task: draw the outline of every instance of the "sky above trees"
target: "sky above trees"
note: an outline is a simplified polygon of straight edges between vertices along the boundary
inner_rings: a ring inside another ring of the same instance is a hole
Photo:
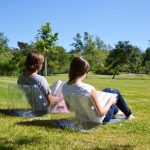
[[[60,0],[51,1],[49,0],[12,0],[14,1],[6,0],[1,0],[0,18],[0,32],[3,32],[9,40],[8,46],[13,47],[17,47],[17,42],[20,41],[29,43],[31,41],[35,41],[35,37],[37,33],[37,31],[43,23],[50,22],[53,32],[58,32],[58,40],[57,44],[63,47],[69,51],[73,48],[69,45],[73,43],[73,37],[78,33],[88,32],[94,36],[99,36],[106,44],[110,44],[113,48],[118,41],[128,40],[134,45],[140,47],[144,51],[149,45],[150,35],[149,37],[150,29],[150,18],[149,20],[150,13],[150,0],[124,0],[126,1],[114,0],[113,1],[107,0]]]

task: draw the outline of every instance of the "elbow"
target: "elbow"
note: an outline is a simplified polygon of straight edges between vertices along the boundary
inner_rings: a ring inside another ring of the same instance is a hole
[[[50,105],[54,105],[58,104],[59,101],[57,97],[49,96],[48,95],[47,100],[48,104]]]
[[[102,117],[106,114],[102,112],[101,112],[99,113],[100,117]]]
[[[58,97],[53,97],[50,101],[52,105],[56,105],[60,102],[60,98]]]
[[[58,104],[58,100],[52,99],[48,100],[50,101],[50,105],[57,105]]]
[[[53,101],[53,105],[57,105],[59,102],[59,100],[57,99]]]

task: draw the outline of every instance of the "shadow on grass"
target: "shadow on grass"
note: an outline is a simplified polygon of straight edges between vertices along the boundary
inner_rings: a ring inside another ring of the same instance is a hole
[[[25,109],[13,109],[15,110],[9,109],[0,109],[0,113],[7,115],[23,117],[29,118],[33,118],[32,121],[28,121],[17,123],[17,124],[29,126],[43,126],[49,128],[58,128],[71,130],[80,131],[91,131],[97,129],[100,125],[99,123],[95,123],[80,121],[74,120],[76,119],[70,118],[66,119],[66,118],[46,120],[41,120],[41,118],[37,120],[37,116],[34,115],[31,110]],[[119,122],[125,120],[124,118],[115,118],[117,119],[112,119],[108,122],[110,123],[103,123],[103,125]]]
[[[87,131],[92,130],[99,126],[99,124],[95,123],[89,123],[81,121],[75,121],[75,120],[71,118],[67,119],[66,118],[60,119],[42,120],[41,119],[41,118],[37,120],[37,117],[30,111],[32,110],[24,109],[0,109],[0,113],[4,115],[13,116],[24,117],[29,118],[33,118],[33,119],[29,121],[21,122],[17,123],[18,125],[35,126],[42,126],[48,128],[57,128],[70,130],[79,131]]]
[[[2,145],[1,145],[0,146],[0,150],[15,150],[17,149],[12,146]]]
[[[0,109],[0,114],[5,115],[9,115],[10,117],[10,114],[9,109]]]
[[[40,117],[44,115],[44,112],[43,114],[41,113],[35,115],[31,109],[0,109],[0,114],[11,116],[25,117],[28,118]]]
[[[43,120],[35,120],[22,122],[16,123],[20,125],[33,126],[39,126],[49,128],[58,128],[71,130],[80,131],[93,131],[95,130],[102,125],[105,125],[119,122],[125,120],[123,119],[110,119],[112,120],[108,123],[101,124],[97,123],[87,122],[82,121],[78,121],[72,118],[67,119],[65,118],[61,118],[63,119],[59,119]]]
[[[95,129],[99,126],[99,124],[91,123],[82,122],[78,122],[72,119],[67,119],[63,118],[65,119],[59,119],[55,120],[57,119],[45,120],[36,120],[21,122],[17,123],[18,125],[33,126],[37,126],[49,128],[55,128],[66,129],[72,131],[87,131]]]
[[[92,150],[134,150],[136,147],[132,145],[128,144],[123,145],[119,145],[115,144],[116,145],[109,145],[109,147],[105,148],[101,148],[97,147]]]

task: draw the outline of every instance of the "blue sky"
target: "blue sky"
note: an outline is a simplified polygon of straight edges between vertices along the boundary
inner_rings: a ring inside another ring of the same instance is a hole
[[[70,50],[72,47],[68,45],[74,42],[73,39],[77,33],[83,34],[85,31],[94,36],[99,36],[106,44],[110,44],[113,48],[117,42],[121,40],[128,40],[134,45],[139,47],[143,51],[149,46],[150,34],[150,0],[0,0],[0,32],[3,32],[9,40],[8,46],[13,47],[17,47],[17,41],[20,41],[29,43],[34,40],[38,30],[43,23],[50,22],[51,26],[54,32],[52,33],[59,32],[57,44],[64,47],[66,50]]]

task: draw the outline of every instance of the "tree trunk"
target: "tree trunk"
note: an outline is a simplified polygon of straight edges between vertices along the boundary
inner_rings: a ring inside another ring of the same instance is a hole
[[[116,74],[117,73],[114,73],[112,79],[114,79]]]
[[[115,69],[112,79],[114,79],[117,72],[117,69]]]

